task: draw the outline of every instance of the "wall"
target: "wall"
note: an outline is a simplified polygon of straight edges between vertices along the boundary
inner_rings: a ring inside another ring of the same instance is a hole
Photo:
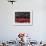
[[[42,41],[46,40],[46,35],[45,37],[46,33],[46,0],[17,0],[16,3],[13,4],[13,5],[9,2],[6,1],[8,0],[0,0],[0,40],[9,40],[13,39],[13,40],[18,36],[15,36],[19,33],[17,32],[25,32],[31,35],[31,38],[34,40],[38,40],[36,41],[44,40]],[[15,11],[17,11],[18,10],[31,10],[29,11],[33,10],[33,25],[31,26],[15,26],[14,21]]]

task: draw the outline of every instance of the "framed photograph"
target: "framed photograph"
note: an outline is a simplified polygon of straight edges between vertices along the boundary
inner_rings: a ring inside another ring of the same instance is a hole
[[[16,11],[15,14],[15,25],[22,26],[28,26],[32,25],[33,21],[32,11]]]

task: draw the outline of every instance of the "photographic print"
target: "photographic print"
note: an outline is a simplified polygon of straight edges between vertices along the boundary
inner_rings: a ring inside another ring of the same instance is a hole
[[[22,12],[15,12],[15,24],[18,25],[32,25],[32,12],[26,11],[27,12],[23,11],[24,12],[20,11]]]

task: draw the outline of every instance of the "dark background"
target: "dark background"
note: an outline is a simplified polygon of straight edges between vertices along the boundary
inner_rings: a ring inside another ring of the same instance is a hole
[[[30,18],[30,12],[15,12],[15,18]]]

